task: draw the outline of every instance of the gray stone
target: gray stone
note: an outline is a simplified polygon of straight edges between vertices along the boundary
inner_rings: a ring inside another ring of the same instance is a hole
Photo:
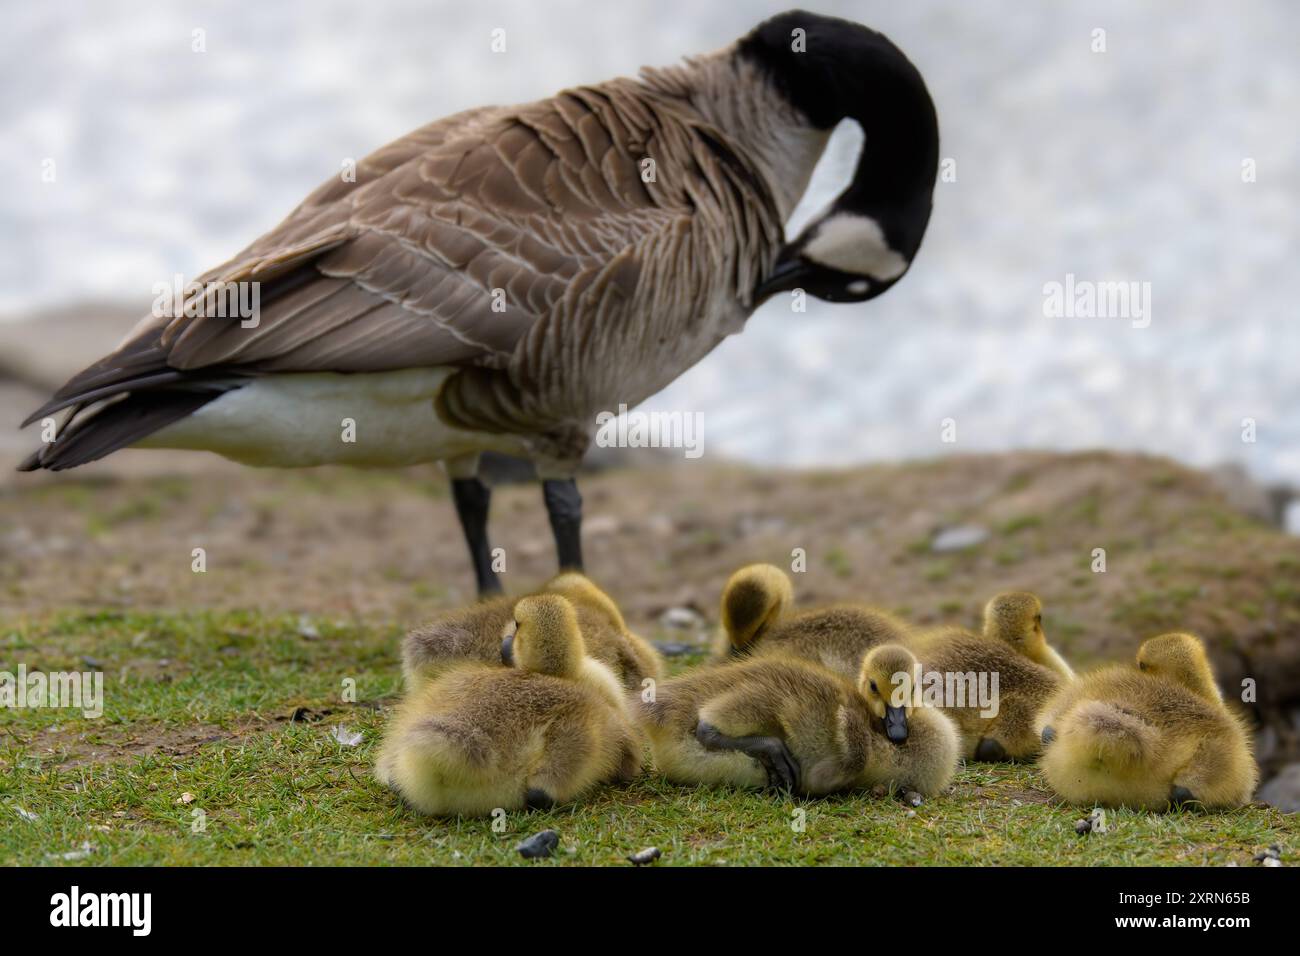
[[[1278,774],[1261,786],[1257,795],[1257,799],[1284,812],[1300,812],[1300,763],[1292,763],[1283,767]]]
[[[985,528],[975,525],[958,525],[942,529],[934,536],[930,546],[932,551],[940,553],[963,550],[976,546],[987,540],[989,533]]]
[[[515,849],[523,857],[527,859],[546,858],[550,856],[559,844],[559,833],[552,829],[547,829],[531,836],[517,844]]]
[[[662,613],[659,619],[660,625],[666,628],[684,630],[691,630],[696,629],[703,625],[703,618],[699,613],[688,607],[679,606],[669,608]]]

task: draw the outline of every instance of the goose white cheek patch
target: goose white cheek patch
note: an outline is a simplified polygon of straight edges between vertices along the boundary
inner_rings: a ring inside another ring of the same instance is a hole
[[[883,281],[894,279],[903,274],[908,265],[907,260],[889,246],[878,223],[871,218],[848,213],[836,213],[815,226],[815,235],[801,250],[802,256],[818,264],[856,275],[864,275]]]

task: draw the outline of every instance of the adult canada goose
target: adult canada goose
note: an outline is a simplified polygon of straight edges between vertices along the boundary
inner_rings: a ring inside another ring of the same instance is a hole
[[[1186,803],[1198,803],[1207,808],[1231,808],[1249,802],[1259,778],[1245,721],[1225,707],[1199,637],[1175,632],[1152,638],[1140,646],[1137,665],[1110,665],[1066,683],[1038,718],[1045,749],[1039,763],[1050,786],[1068,802],[1160,810]]]
[[[580,499],[573,476],[603,411],[641,403],[704,357],[770,296],[797,288],[829,301],[865,301],[885,291],[907,272],[928,224],[939,155],[936,113],[920,73],[886,37],[856,23],[795,11],[773,17],[724,49],[669,67],[566,91],[528,105],[471,109],[420,128],[361,161],[353,181],[327,181],[277,227],[198,280],[202,291],[141,321],[116,350],[69,380],[27,423],[71,409],[56,438],[21,464],[22,470],[72,468],[128,446],[205,449],[254,466],[446,464],[481,593],[499,590],[486,531],[490,491],[476,476],[480,453],[489,449],[531,459],[538,468],[561,567],[581,568]],[[783,225],[804,190],[833,127],[847,117],[862,125],[866,142],[850,183],[798,237],[783,243]],[[223,319],[222,294],[258,282],[257,315]]]

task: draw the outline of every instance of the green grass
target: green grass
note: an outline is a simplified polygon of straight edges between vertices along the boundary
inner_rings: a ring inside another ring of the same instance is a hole
[[[516,841],[547,826],[561,833],[560,851],[550,861],[530,864],[623,864],[625,856],[651,844],[663,850],[661,864],[1037,864],[1042,865],[1249,864],[1255,852],[1276,842],[1291,863],[1300,834],[1297,819],[1258,806],[1224,814],[1111,812],[1108,833],[1078,836],[1072,825],[1086,810],[1059,805],[1032,766],[971,765],[960,772],[953,789],[914,810],[888,795],[859,794],[812,800],[721,790],[673,788],[650,772],[630,787],[606,789],[581,804],[546,813],[510,814],[494,826],[492,819],[428,820],[405,809],[370,776],[374,751],[399,682],[396,631],[338,622],[239,613],[165,614],[111,613],[12,621],[0,631],[0,662],[22,660],[30,670],[84,669],[83,657],[92,656],[106,671],[106,709],[102,719],[85,719],[78,711],[19,709],[0,712],[0,863],[59,864],[64,854],[91,851],[75,862],[97,864],[517,864]],[[345,747],[331,733],[337,724],[364,735],[359,746]],[[343,695],[354,680],[355,701]]]

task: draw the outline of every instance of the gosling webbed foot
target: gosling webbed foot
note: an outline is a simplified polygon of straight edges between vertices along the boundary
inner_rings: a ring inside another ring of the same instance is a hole
[[[992,738],[981,738],[975,750],[974,756],[977,761],[988,762],[1003,762],[1009,759],[1007,752],[1001,743]]]
[[[548,810],[554,807],[556,802],[554,798],[544,790],[539,788],[530,788],[526,791],[525,800],[525,807],[529,810]]]
[[[710,724],[702,721],[697,725],[696,738],[706,750],[732,750],[744,753],[754,758],[766,770],[769,787],[793,792],[799,786],[799,765],[781,738],[759,736],[729,737]]]
[[[793,792],[798,788],[799,770],[797,763],[782,740],[775,738],[759,738],[771,742],[767,748],[754,752],[753,755],[766,770],[768,779],[768,786],[773,789]]]

